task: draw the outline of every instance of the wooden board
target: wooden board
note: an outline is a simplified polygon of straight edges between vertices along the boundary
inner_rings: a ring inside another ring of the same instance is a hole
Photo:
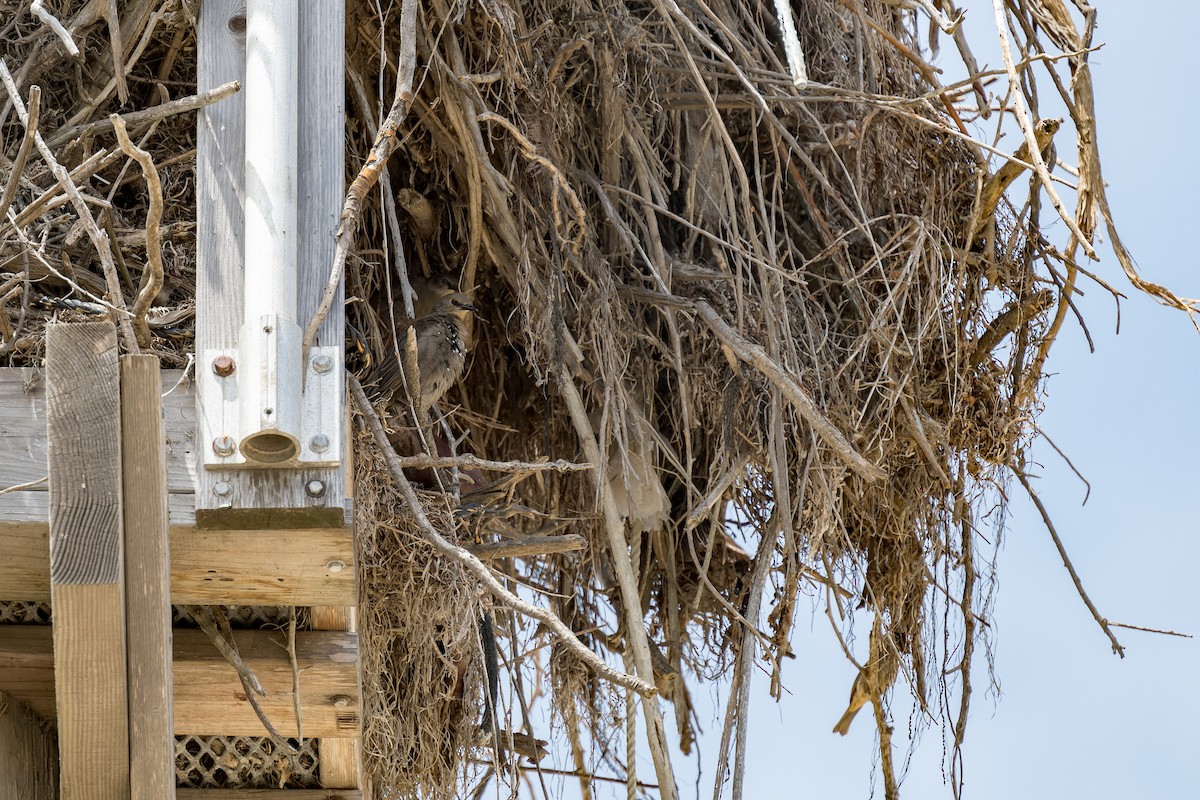
[[[0,369],[0,465],[0,488],[22,484],[42,478],[48,475],[48,440],[46,434],[46,383],[44,370],[5,367]],[[195,425],[195,392],[190,381],[179,383],[183,374],[181,370],[166,370],[161,373],[161,392],[169,392],[162,400],[166,442],[166,465],[169,485],[172,493],[194,493],[195,454],[193,444]],[[44,494],[48,487],[43,484],[30,491]],[[0,519],[8,518],[0,505]]]
[[[49,439],[50,551],[51,597],[55,620],[53,627],[62,796],[117,800],[130,798],[125,623],[123,574],[119,380],[116,332],[110,323],[51,324],[47,330],[47,430]]]
[[[173,725],[174,734],[263,736],[265,731],[247,701],[236,673],[202,632],[188,629],[174,630]],[[297,653],[300,670],[301,711],[305,736],[335,738],[359,735],[358,643],[356,634],[343,632],[301,632],[297,634]],[[55,668],[51,632],[47,626],[0,625],[0,687],[49,719],[54,717]],[[237,631],[235,635],[241,655],[269,693],[260,703],[281,734],[295,736],[295,720],[292,708],[292,671],[286,648],[286,634],[270,631]]]
[[[170,528],[171,598],[177,604],[282,605],[353,605],[356,601],[353,531],[348,528],[322,528],[289,530],[207,531],[181,525]],[[0,551],[6,555],[0,561],[0,599],[40,601],[50,600],[48,527],[43,524],[27,523],[0,523]]]
[[[58,800],[57,782],[58,774],[56,740],[50,727],[22,702],[0,691],[0,798],[7,800]]]
[[[356,790],[284,790],[262,789],[187,789],[181,788],[177,790],[177,800],[360,800],[363,796],[361,792]]]
[[[126,617],[129,696],[129,758],[131,774],[138,777],[130,783],[132,800],[167,800],[174,796],[175,782],[174,760],[175,750],[171,726],[171,627],[172,623],[168,498],[159,358],[147,355],[125,355],[120,358],[122,490],[124,518]]]
[[[344,164],[343,7],[337,0],[318,0],[300,5],[301,54],[299,60],[299,184],[302,188],[298,210],[298,323],[303,330],[318,304],[334,260],[334,235],[343,197]],[[197,369],[212,369],[205,352],[234,348],[243,318],[244,176],[245,99],[240,93],[198,112],[197,163]],[[197,473],[196,518],[203,527],[302,527],[344,525],[343,508],[335,502],[317,506],[305,495],[304,486],[311,480],[323,480],[330,501],[343,497],[341,469],[211,470],[201,468]],[[198,91],[202,91],[232,80],[245,80],[245,0],[206,0],[201,6],[198,35]],[[344,335],[344,311],[341,289],[320,329],[318,344],[336,348],[339,372]],[[234,507],[224,508],[213,487],[222,480],[231,484]]]
[[[0,689],[24,703],[45,720],[54,720],[56,716],[54,690],[54,661],[52,632],[48,626],[22,625],[1,625],[0,630]]]
[[[19,491],[0,495],[0,525],[28,523],[41,526],[43,530],[47,526],[49,517],[49,494],[44,491]],[[194,496],[190,493],[186,494],[177,494],[173,493],[169,496],[170,518],[173,526],[191,526],[195,524]]]

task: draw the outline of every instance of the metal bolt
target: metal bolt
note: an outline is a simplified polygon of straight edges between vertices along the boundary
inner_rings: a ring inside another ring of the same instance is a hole
[[[334,573],[342,571],[345,567],[345,563],[340,560],[330,560],[326,566],[328,571]]]
[[[235,443],[231,436],[226,435],[215,438],[212,444],[214,452],[219,456],[223,457],[227,457],[233,454],[235,450]]]
[[[228,497],[232,492],[232,487],[230,483],[226,481],[219,481],[213,485],[214,494],[215,494],[219,497]]]
[[[265,325],[263,328],[263,332],[269,334],[273,332],[273,326],[269,325]]]
[[[264,414],[269,416],[269,415],[273,414],[274,410],[273,408],[265,408],[264,410]]]
[[[328,437],[322,434],[316,434],[310,441],[310,447],[315,452],[321,453],[326,451],[330,445],[330,441]]]
[[[319,498],[324,496],[326,489],[325,482],[318,480],[312,480],[306,483],[305,488],[306,494],[312,498]]]
[[[235,371],[236,365],[233,359],[227,355],[219,355],[212,361],[212,368],[214,373],[220,377],[227,377]]]
[[[345,708],[349,706],[353,699],[345,695],[336,695],[330,698],[336,708]]]
[[[319,374],[326,374],[332,370],[334,362],[332,357],[327,355],[318,355],[312,359],[312,365],[314,370]]]

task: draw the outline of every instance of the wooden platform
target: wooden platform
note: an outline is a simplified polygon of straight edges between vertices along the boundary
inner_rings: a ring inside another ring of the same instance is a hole
[[[44,370],[0,368],[0,488],[27,485],[0,496],[0,601],[54,602],[54,617],[93,631],[86,640],[70,634],[79,657],[69,663],[55,657],[56,626],[0,625],[0,691],[28,713],[57,724],[63,739],[62,703],[82,714],[67,728],[77,758],[76,783],[95,779],[95,767],[84,765],[93,742],[132,752],[139,720],[151,722],[164,712],[172,735],[266,736],[235,671],[200,630],[171,630],[166,709],[134,708],[131,677],[155,658],[154,647],[136,637],[126,647],[118,620],[92,623],[83,615],[101,611],[93,596],[99,591],[125,605],[124,596],[142,595],[156,573],[152,557],[140,585],[120,588],[132,574],[98,573],[112,589],[95,584],[91,573],[78,573],[81,583],[56,584],[51,548],[53,500],[48,476],[62,482],[63,468],[78,469],[81,483],[102,486],[89,477],[101,473],[112,477],[105,495],[120,496],[120,475],[126,470],[126,512],[144,508],[159,489],[144,486],[152,475],[129,478],[139,464],[97,466],[91,452],[54,459],[46,426],[52,415]],[[165,602],[188,605],[312,606],[315,631],[298,632],[296,650],[303,737],[321,739],[319,773],[326,788],[317,790],[177,790],[179,798],[313,800],[321,798],[361,799],[358,747],[361,726],[358,642],[352,623],[357,600],[354,534],[350,526],[248,530],[202,529],[195,526],[195,390],[179,371],[163,371],[155,393],[162,396],[162,433],[150,436],[150,455],[160,441],[167,540],[161,551]],[[282,632],[241,630],[235,636],[242,656],[268,693],[259,704],[284,736],[297,736],[292,666]],[[87,726],[89,698],[112,697],[111,714],[120,714],[125,733],[116,741]],[[97,557],[111,546],[84,544],[80,564],[114,563]],[[111,660],[94,661],[92,643],[117,643]],[[141,773],[117,770],[101,777],[115,788]],[[93,689],[119,677],[116,694],[103,695]],[[104,402],[116,437],[118,402]],[[126,536],[149,520],[126,516]],[[70,515],[71,500],[60,494],[58,507]],[[172,764],[155,762],[173,784]],[[22,735],[36,741],[36,722]],[[173,742],[164,742],[155,752],[167,753]],[[154,537],[154,524],[140,534]],[[121,536],[119,517],[112,532]],[[124,710],[129,689],[128,723]]]

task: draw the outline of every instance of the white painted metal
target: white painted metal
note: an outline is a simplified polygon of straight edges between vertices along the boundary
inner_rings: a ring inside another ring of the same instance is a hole
[[[246,81],[245,186],[245,236],[244,315],[238,341],[241,363],[238,371],[240,395],[239,451],[250,463],[277,464],[293,462],[300,451],[301,331],[297,319],[297,180],[299,9],[295,0],[250,0],[247,4]]]
[[[217,376],[209,366],[217,356],[226,355],[234,359],[245,358],[247,350],[244,344],[238,350],[205,350],[197,374],[200,416],[198,429],[200,461],[210,470],[257,468],[265,466],[290,467],[335,467],[340,464],[344,441],[344,425],[340,423],[343,405],[343,355],[340,347],[314,347],[311,351],[303,395],[297,386],[288,397],[280,394],[278,402],[286,403],[290,397],[299,399],[298,408],[288,412],[296,415],[300,422],[298,430],[289,437],[296,445],[295,453],[276,462],[248,459],[240,446],[224,456],[215,445],[221,437],[230,437],[236,442],[245,442],[250,429],[241,427],[246,419],[256,423],[266,423],[265,417],[244,416],[244,385],[260,380],[246,374],[270,367],[239,362],[234,372],[226,377]],[[255,433],[288,435],[266,424],[258,424]],[[313,365],[327,365],[328,369],[318,369]]]

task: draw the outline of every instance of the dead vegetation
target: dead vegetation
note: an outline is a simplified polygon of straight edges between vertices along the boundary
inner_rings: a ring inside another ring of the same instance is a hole
[[[774,3],[710,2],[379,3],[347,2],[347,178],[355,178],[392,103],[399,147],[369,194],[345,269],[349,319],[376,360],[402,352],[413,287],[441,280],[471,294],[479,308],[466,377],[441,403],[457,452],[528,465],[514,472],[440,470],[420,501],[434,529],[462,545],[568,532],[586,537],[588,550],[489,562],[506,588],[547,608],[611,665],[655,683],[663,702],[638,703],[589,669],[560,637],[494,601],[465,566],[429,543],[365,427],[357,435],[356,509],[361,550],[365,749],[379,796],[450,796],[479,772],[470,759],[516,770],[493,755],[479,726],[485,695],[478,621],[489,606],[497,619],[504,675],[500,714],[507,753],[538,753],[527,705],[550,701],[562,726],[553,744],[578,770],[585,798],[594,769],[655,782],[662,797],[676,796],[666,737],[694,744],[689,686],[722,677],[730,684],[717,773],[740,796],[745,710],[754,665],[768,670],[776,697],[800,596],[818,596],[840,636],[859,606],[874,614],[868,646],[842,638],[872,699],[912,691],[922,724],[946,728],[955,787],[971,691],[971,666],[987,636],[992,510],[1024,467],[1048,352],[1085,277],[1118,294],[1082,266],[1101,219],[1129,280],[1170,307],[1194,307],[1137,275],[1110,221],[1095,143],[1090,70],[1094,10],[1082,0],[997,1],[1007,67],[983,73],[974,61],[950,0],[812,0],[791,8],[809,82],[800,87]],[[81,55],[23,3],[0,3],[5,81],[0,238],[0,353],[9,365],[37,363],[48,316],[112,312],[137,328],[128,339],[173,365],[186,364],[194,285],[194,114],[125,116],[130,138],[152,157],[161,187],[162,282],[142,320],[155,253],[143,167],[125,156],[106,117],[195,95],[195,3],[148,0],[124,3],[46,3]],[[639,706],[658,775],[635,777],[622,740]],[[874,703],[886,796],[897,796],[887,700]],[[960,56],[972,78],[943,87],[929,61],[938,44]],[[1060,96],[1071,124],[1039,118],[1038,93]],[[586,472],[555,472],[531,467],[544,458],[592,464]],[[1055,243],[1043,231],[1061,217],[1067,238]],[[670,704],[676,730],[668,733],[661,710]],[[33,116],[46,144],[25,133]]]

